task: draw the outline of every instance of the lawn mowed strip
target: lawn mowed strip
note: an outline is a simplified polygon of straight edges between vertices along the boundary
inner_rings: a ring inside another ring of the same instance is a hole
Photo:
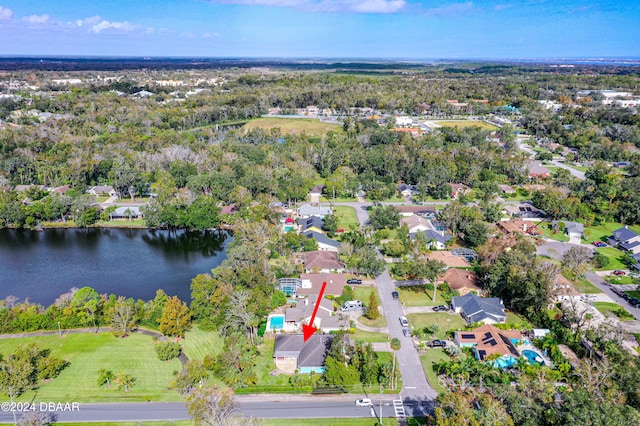
[[[585,278],[580,278],[579,280],[573,281],[574,286],[579,292],[587,294],[597,294],[602,292],[598,289],[598,288]]]
[[[626,269],[627,267],[622,261],[624,258],[624,253],[617,249],[610,247],[604,248],[599,248],[595,251],[598,253],[601,253],[609,259],[609,263],[603,268],[598,268],[598,270],[611,270]]]
[[[447,333],[449,331],[458,331],[465,327],[466,324],[459,314],[439,313],[420,313],[418,314],[408,314],[407,317],[411,330],[421,330],[430,325],[437,325],[439,329],[434,335],[435,338],[442,339],[448,338]]]
[[[616,303],[606,302],[596,302],[592,305],[606,316],[615,316],[623,321],[628,320],[632,320],[636,318],[625,309]]]
[[[30,390],[17,399],[23,401],[40,401],[65,402],[69,401],[82,402],[126,402],[161,401],[181,401],[182,399],[175,391],[167,390],[175,372],[182,369],[180,360],[160,361],[154,350],[154,342],[151,336],[134,333],[125,338],[118,338],[109,333],[82,333],[65,335],[61,338],[57,335],[30,337],[0,340],[0,353],[6,357],[20,345],[35,343],[42,349],[50,349],[52,355],[66,360],[71,363],[57,378],[42,384],[35,394]],[[98,371],[102,368],[109,370],[116,374],[123,372],[130,374],[136,379],[134,385],[128,392],[120,391],[105,386],[101,387],[97,385]]]
[[[461,128],[472,127],[476,126],[484,129],[495,130],[497,129],[497,127],[482,121],[470,120],[453,120],[449,121],[441,120],[428,120],[435,124],[439,125],[443,127],[454,127]]]
[[[406,306],[435,306],[445,304],[447,304],[442,297],[442,291],[438,291],[436,294],[436,301],[432,301],[433,290],[425,290],[425,286],[414,286],[412,287],[399,287],[396,289],[399,294],[399,299],[402,304]]]
[[[585,240],[589,243],[596,241],[607,242],[607,238],[611,236],[613,231],[625,226],[620,223],[614,222],[605,222],[598,225],[593,225],[585,228]],[[640,234],[640,226],[630,226],[629,228],[634,231]]]
[[[443,349],[435,349],[428,349],[424,354],[420,355],[420,360],[427,379],[429,383],[438,393],[442,393],[446,391],[446,390],[439,382],[437,375],[433,370],[433,364],[438,362],[450,360],[450,357],[445,353]]]
[[[269,130],[277,127],[283,135],[291,133],[299,134],[304,133],[311,135],[323,135],[330,131],[342,131],[342,126],[337,124],[325,123],[317,119],[295,118],[266,118],[264,117],[251,120],[240,129],[245,132],[258,128]]]
[[[353,207],[345,206],[334,206],[333,210],[338,220],[338,229],[350,230],[352,226],[358,228],[359,224],[356,213],[355,209]]]
[[[306,418],[304,419],[262,419],[263,425],[268,426],[272,425],[275,426],[343,426],[376,426],[380,424],[376,419],[368,418],[322,418],[312,419]],[[394,418],[384,418],[384,425],[397,426],[399,422]]]
[[[196,326],[186,333],[185,337],[186,338],[179,343],[183,346],[183,350],[190,360],[203,360],[206,355],[210,355],[215,357],[222,351],[224,344],[223,338],[216,332],[209,332],[201,330]]]

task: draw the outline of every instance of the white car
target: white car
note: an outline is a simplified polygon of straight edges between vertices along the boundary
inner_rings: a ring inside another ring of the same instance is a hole
[[[409,327],[409,323],[407,318],[403,316],[401,316],[400,318],[399,316],[399,321],[402,327]]]
[[[368,406],[372,406],[372,400],[368,398],[362,398],[364,399],[359,399],[355,401],[355,405],[361,407]]]

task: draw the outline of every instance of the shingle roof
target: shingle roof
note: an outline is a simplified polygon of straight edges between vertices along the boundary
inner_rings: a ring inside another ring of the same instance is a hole
[[[305,204],[298,209],[300,215],[305,216],[324,216],[332,214],[332,211],[330,207],[318,206],[313,206],[309,204]]]
[[[293,357],[297,357],[297,367],[318,367],[323,366],[328,351],[333,341],[333,336],[329,335],[312,335],[305,343],[303,334],[278,334],[275,339],[274,348],[274,357],[280,357],[284,356]]]
[[[344,264],[338,258],[337,252],[327,251],[314,251],[310,252],[306,252],[304,255],[304,268],[310,270],[314,268],[325,269],[344,269]]]
[[[318,294],[323,282],[327,282],[327,285],[325,289],[325,294],[337,296],[341,295],[346,283],[347,275],[343,274],[324,273],[314,274],[304,274],[300,274],[300,279],[303,283],[307,280],[311,282],[311,288],[302,287],[297,290],[298,295]]]
[[[462,309],[462,311],[469,321],[474,322],[478,322],[487,319],[492,319],[496,321],[502,321],[506,316],[502,302],[500,298],[482,298],[470,293],[463,296],[455,296],[451,299],[453,305]]]
[[[321,243],[335,247],[339,247],[340,243],[337,241],[330,239],[325,235],[321,233],[319,233],[315,231],[306,231],[308,232],[304,232],[304,235],[309,238],[315,239],[319,243]]]
[[[637,233],[627,228],[623,227],[612,232],[613,235],[620,241],[626,241],[633,238],[637,237],[638,235]]]

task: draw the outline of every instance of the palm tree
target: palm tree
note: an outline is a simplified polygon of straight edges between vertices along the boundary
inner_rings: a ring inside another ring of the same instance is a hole
[[[114,373],[111,371],[103,368],[98,371],[98,380],[97,382],[99,386],[101,386],[105,384],[110,388],[111,386],[111,382],[115,377]]]
[[[396,353],[401,347],[401,341],[397,338],[393,338],[390,343],[390,346],[393,351],[393,366],[392,370],[391,381],[392,389],[395,389],[395,369],[396,357]]]
[[[118,389],[124,388],[124,392],[128,392],[131,387],[133,387],[134,384],[136,380],[133,376],[129,374],[124,372],[120,372],[115,379],[115,383],[116,383]]]

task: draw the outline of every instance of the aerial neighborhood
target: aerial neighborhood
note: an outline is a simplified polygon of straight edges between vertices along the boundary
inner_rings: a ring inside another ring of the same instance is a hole
[[[98,403],[177,403],[184,418],[211,425],[192,414],[212,400],[245,415],[262,402],[285,401],[293,407],[327,403],[310,417],[388,417],[401,424],[415,416],[417,424],[540,425],[640,425],[640,128],[637,74],[614,68],[529,64],[530,71],[511,65],[464,63],[392,68],[332,68],[266,64],[211,67],[179,63],[172,69],[149,62],[143,67],[113,71],[98,63],[95,70],[10,70],[0,73],[0,261],[16,275],[1,281],[0,332],[20,337],[0,339],[0,393],[5,400]],[[38,284],[56,295],[23,294],[29,271],[44,268]],[[175,287],[161,288],[145,266],[165,276],[186,269],[187,278],[173,279]],[[106,283],[89,274],[103,267]],[[28,252],[35,247],[50,247],[51,253]],[[140,256],[136,246],[151,250]],[[70,256],[60,246],[76,250]]]

